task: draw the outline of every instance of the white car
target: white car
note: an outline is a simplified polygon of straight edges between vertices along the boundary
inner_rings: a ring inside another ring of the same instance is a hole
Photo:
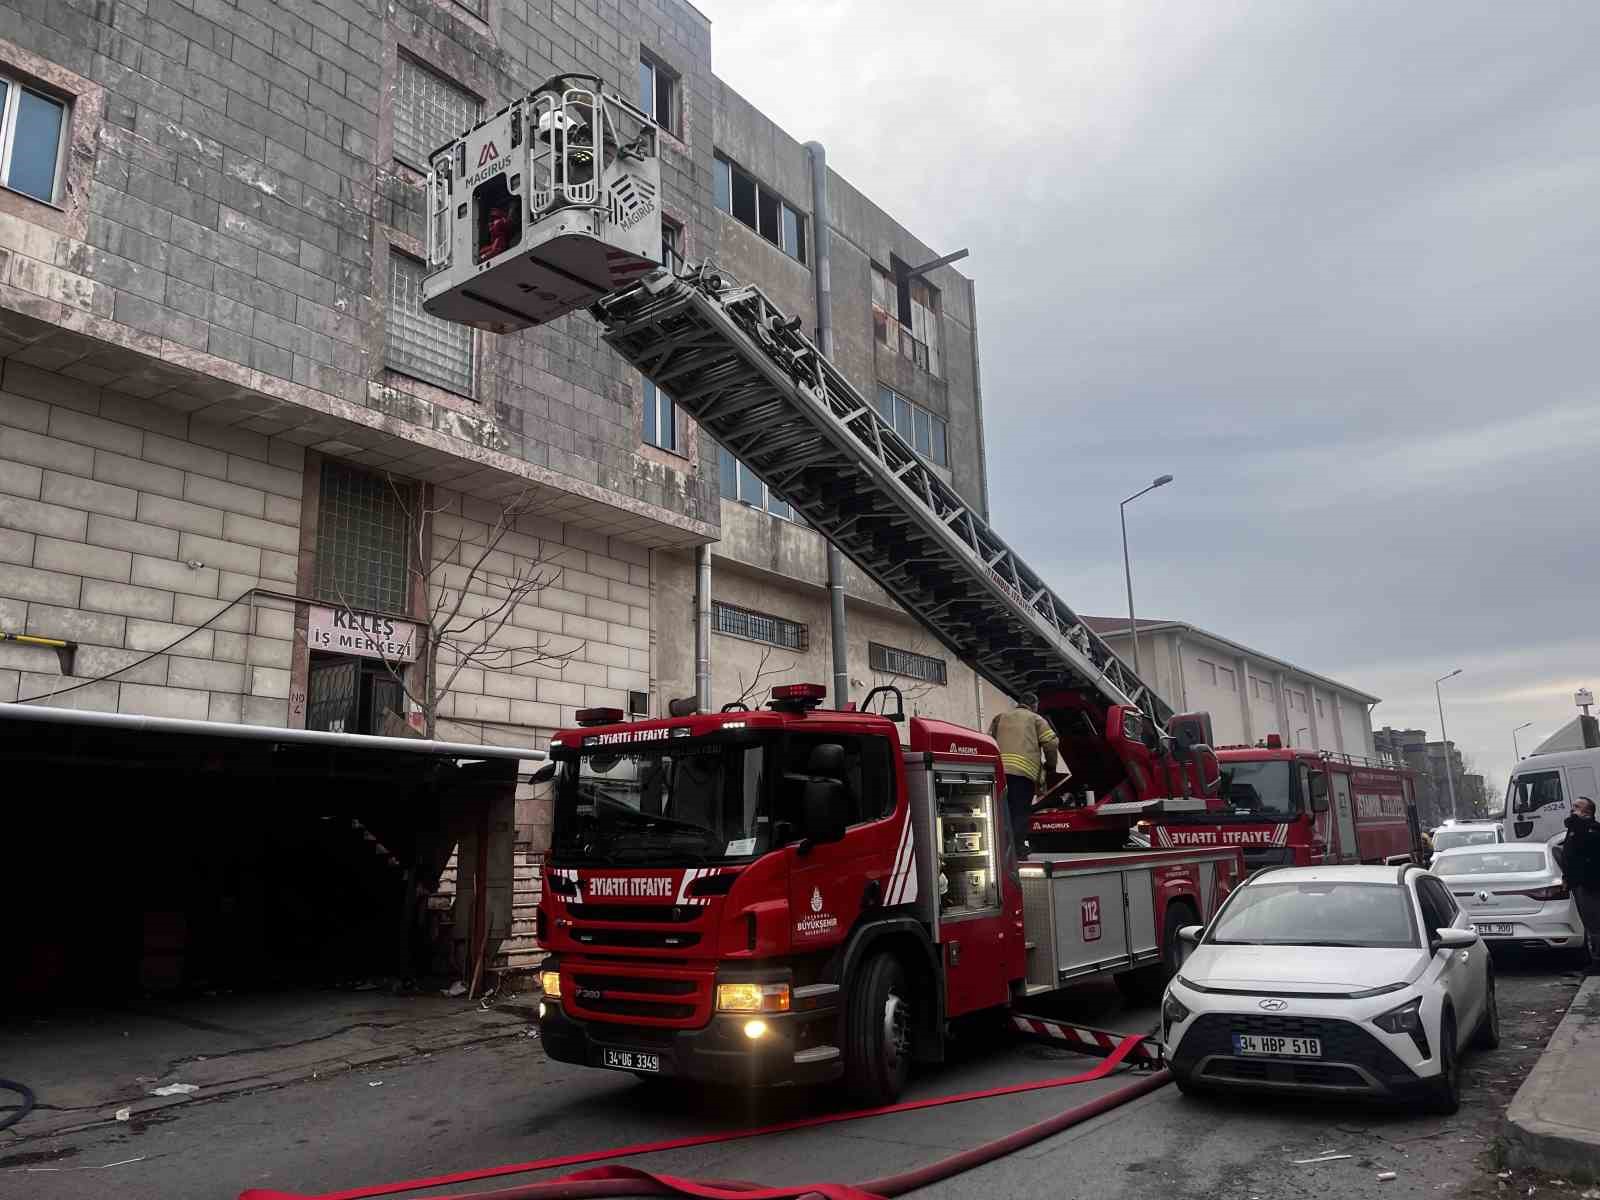
[[[1498,844],[1506,842],[1504,823],[1495,821],[1476,822],[1450,822],[1435,829],[1432,834],[1432,848],[1435,855],[1446,850],[1468,846]],[[1428,868],[1433,868],[1431,859]]]
[[[1414,865],[1264,868],[1235,889],[1208,927],[1188,926],[1179,935],[1193,948],[1164,995],[1161,1027],[1164,1055],[1176,1085],[1186,1093],[1227,1089],[1337,1093],[1393,1099],[1419,1098],[1432,1112],[1454,1113],[1460,1102],[1460,1054],[1469,1043],[1492,1049],[1500,1037],[1492,965],[1487,949],[1442,881]]]
[[[1435,857],[1430,871],[1441,878],[1489,947],[1512,945],[1575,951],[1587,957],[1582,922],[1548,843],[1514,842],[1494,845],[1461,847],[1442,851]]]

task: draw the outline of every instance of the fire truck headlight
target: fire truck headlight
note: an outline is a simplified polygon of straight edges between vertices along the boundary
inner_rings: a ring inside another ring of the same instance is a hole
[[[540,984],[546,998],[559,1000],[561,996],[561,978],[558,969],[540,972]]]
[[[790,1011],[790,986],[786,983],[724,983],[717,986],[717,1009],[722,1012],[767,1013],[779,1013]]]
[[[1184,1022],[1192,1015],[1190,1010],[1183,1004],[1169,988],[1165,996],[1163,1004],[1163,1019],[1168,1027]]]
[[[767,1026],[765,1022],[759,1019],[754,1019],[745,1023],[743,1030],[746,1037],[751,1040],[758,1040],[767,1034]]]

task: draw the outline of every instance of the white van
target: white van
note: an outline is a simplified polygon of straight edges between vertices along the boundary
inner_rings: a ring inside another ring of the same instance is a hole
[[[1490,819],[1504,819],[1510,841],[1547,841],[1565,832],[1564,825],[1574,798],[1585,797],[1600,803],[1600,747],[1530,756],[1517,763],[1510,776],[1504,815]]]

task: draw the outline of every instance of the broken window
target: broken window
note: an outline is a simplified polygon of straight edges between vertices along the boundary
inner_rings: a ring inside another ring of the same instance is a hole
[[[872,308],[875,339],[932,374],[941,376],[939,350],[939,290],[921,277],[907,278],[908,265],[891,255],[892,270],[886,270],[874,264],[872,268]]]
[[[656,61],[645,53],[641,53],[639,69],[640,83],[640,106],[661,128],[676,135],[678,128],[675,117],[676,78],[673,72]]]
[[[716,206],[744,223],[765,239],[802,263],[807,260],[807,237],[805,216],[719,154],[713,161],[713,193]]]

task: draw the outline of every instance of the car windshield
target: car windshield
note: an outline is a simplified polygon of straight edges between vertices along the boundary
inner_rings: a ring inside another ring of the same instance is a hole
[[[1292,796],[1290,762],[1280,761],[1244,761],[1225,764],[1224,771],[1228,777],[1228,799],[1236,810],[1288,816],[1298,811]]]
[[[1219,945],[1268,945],[1379,948],[1409,948],[1418,945],[1410,898],[1405,888],[1395,884],[1314,881],[1254,884],[1241,889],[1229,900],[1206,942]]]
[[[1435,851],[1468,846],[1497,844],[1499,840],[1496,830],[1438,830],[1433,835],[1433,844]]]
[[[617,750],[594,748],[562,762],[557,774],[552,856],[559,862],[602,862],[621,865],[702,862],[749,858],[770,849],[771,837],[763,773],[764,753],[760,746],[684,740],[665,745]]]
[[[1460,852],[1441,856],[1432,866],[1434,873],[1441,876],[1490,875],[1539,872],[1547,868],[1546,856],[1542,851],[1514,850]]]

